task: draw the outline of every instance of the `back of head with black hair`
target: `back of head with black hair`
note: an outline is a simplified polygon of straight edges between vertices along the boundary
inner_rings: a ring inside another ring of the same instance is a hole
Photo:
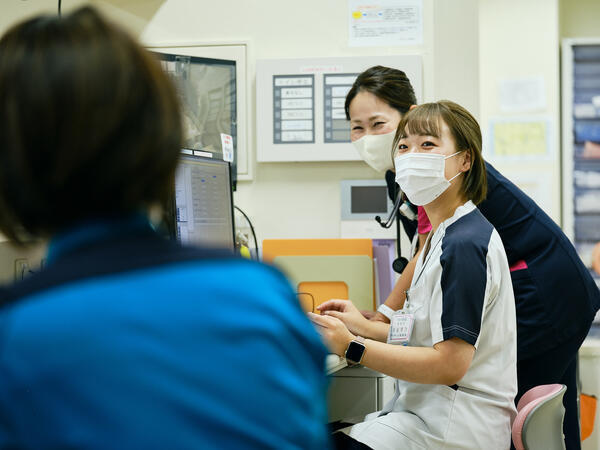
[[[173,177],[182,140],[180,112],[174,88],[157,61],[124,31],[108,22],[92,8],[85,7],[63,17],[41,16],[14,26],[0,40],[0,231],[17,242],[22,240],[23,232],[34,237],[47,237],[83,220],[132,213],[166,201],[172,191]]]

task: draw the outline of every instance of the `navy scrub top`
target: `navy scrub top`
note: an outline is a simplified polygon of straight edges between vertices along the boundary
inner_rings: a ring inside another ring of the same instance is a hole
[[[578,256],[574,247],[558,226],[537,204],[515,185],[503,176],[490,164],[486,162],[488,188],[487,199],[477,206],[496,229],[502,239],[510,267],[522,261],[527,265],[519,264],[522,268],[511,272],[517,311],[518,360],[526,359],[556,347],[589,326],[600,306],[600,292],[589,271]],[[406,229],[408,234],[414,234],[414,225]]]

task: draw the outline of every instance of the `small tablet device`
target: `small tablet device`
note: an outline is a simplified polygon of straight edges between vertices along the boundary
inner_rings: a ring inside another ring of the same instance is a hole
[[[373,220],[376,215],[380,216],[384,219],[389,216],[393,208],[393,202],[389,199],[385,180],[341,180],[341,220]]]
[[[231,167],[230,163],[217,158],[197,156],[197,150],[192,153],[184,150],[180,156],[175,176],[174,190],[165,220],[169,236],[184,244],[220,247],[235,250],[235,228],[234,224]]]

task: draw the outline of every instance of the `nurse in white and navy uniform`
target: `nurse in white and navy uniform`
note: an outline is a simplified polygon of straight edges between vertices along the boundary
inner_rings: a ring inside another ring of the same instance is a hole
[[[460,448],[469,449],[509,449],[511,440],[511,423],[515,416],[514,397],[517,391],[515,303],[507,258],[499,234],[474,205],[485,197],[485,168],[481,153],[481,135],[476,120],[463,108],[451,102],[444,101],[417,106],[402,119],[394,142],[397,149],[395,160],[397,181],[411,202],[425,207],[433,227],[419,258],[404,307],[392,317],[391,326],[366,320],[350,301],[330,300],[319,307],[323,315],[313,316],[331,350],[347,357],[351,363],[359,363],[396,378],[396,394],[383,410],[369,415],[363,421],[333,434],[337,448],[410,449]],[[387,343],[381,342],[383,327],[387,327]]]

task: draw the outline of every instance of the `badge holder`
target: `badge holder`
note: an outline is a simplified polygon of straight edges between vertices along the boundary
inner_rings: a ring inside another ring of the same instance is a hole
[[[396,311],[391,318],[387,343],[406,346],[410,339],[412,333],[414,321],[414,314],[410,313],[409,296],[407,291],[406,294],[406,298],[404,306],[401,310]]]

